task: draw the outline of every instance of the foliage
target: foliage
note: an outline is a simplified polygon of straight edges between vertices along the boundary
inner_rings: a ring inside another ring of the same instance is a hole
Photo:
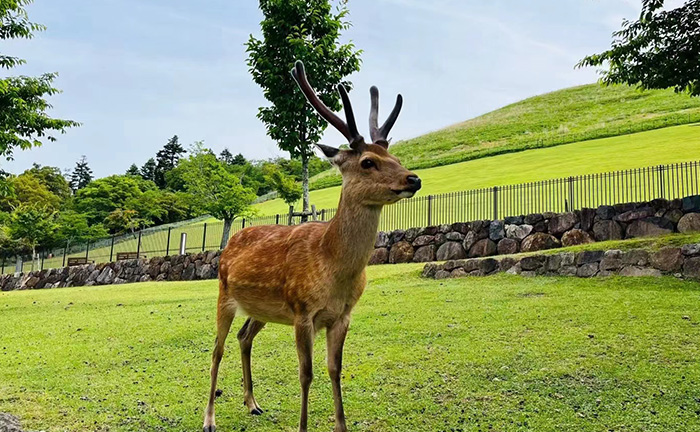
[[[139,176],[142,174],[141,173],[137,165],[132,163],[125,173],[126,175],[135,176]]]
[[[700,96],[700,0],[688,0],[680,7],[668,11],[662,10],[665,0],[642,0],[642,13],[637,21],[623,21],[622,29],[613,33],[612,49],[586,57],[576,66],[607,66],[607,70],[601,71],[604,83],[611,84],[625,84],[636,85],[644,89],[664,89],[672,87],[678,92],[686,92],[694,96]]]
[[[155,182],[156,176],[156,163],[154,158],[150,158],[140,169],[140,174],[143,179],[153,181]]]
[[[0,206],[0,210],[9,211],[22,205],[29,205],[36,206],[53,210],[58,210],[62,199],[53,193],[33,175],[28,173],[24,173],[9,180],[12,186],[14,193],[10,199],[4,200]]]
[[[294,205],[298,200],[302,198],[302,189],[300,184],[295,181],[292,177],[284,173],[278,169],[273,169],[267,174],[266,179],[269,184],[271,184],[273,189],[277,192],[279,197],[288,205]]]
[[[63,244],[67,242],[74,243],[81,243],[94,240],[105,237],[109,235],[103,224],[97,224],[89,225],[87,215],[71,210],[60,212],[56,220],[57,228],[57,243]]]
[[[172,170],[177,164],[182,155],[186,153],[183,147],[180,145],[178,136],[174,135],[168,142],[156,155],[156,164],[152,179],[159,188],[163,189],[167,186],[166,173]],[[146,174],[143,171],[142,174]]]
[[[14,240],[24,242],[31,248],[35,256],[37,247],[42,246],[50,246],[54,240],[54,238],[57,227],[55,220],[56,212],[52,210],[33,205],[23,205],[13,210],[7,223],[7,228],[9,236]]]
[[[81,189],[85,187],[91,182],[94,177],[91,169],[88,164],[87,159],[85,155],[83,155],[74,168],[70,175],[70,179],[69,184],[74,193]]]
[[[90,224],[99,223],[103,222],[109,214],[118,209],[124,209],[126,204],[129,200],[141,197],[144,192],[156,188],[154,183],[137,177],[122,175],[113,175],[108,177],[102,178],[91,182],[86,186],[77,192],[74,199],[74,205],[76,210],[86,215]]]
[[[260,0],[259,4],[264,17],[261,23],[262,39],[257,39],[251,35],[247,43],[248,63],[254,81],[263,88],[264,96],[271,105],[259,108],[258,117],[265,124],[268,135],[277,142],[278,146],[292,157],[301,159],[304,173],[302,181],[306,195],[304,202],[304,210],[308,209],[308,178],[307,163],[313,154],[313,144],[318,143],[327,125],[326,121],[316,114],[296,85],[289,72],[297,59],[304,62],[310,81],[318,93],[321,100],[332,109],[340,110],[339,96],[335,89],[338,84],[350,85],[344,78],[360,69],[360,54],[351,43],[339,44],[340,33],[351,25],[347,20],[348,11],[343,1],[334,13],[330,0]]]
[[[219,156],[219,160],[224,163],[228,165],[232,165],[234,161],[234,157],[228,148],[224,148],[221,152]]]
[[[134,233],[138,229],[145,227],[147,225],[147,221],[139,216],[138,211],[129,209],[124,210],[120,209],[115,209],[114,211],[110,212],[104,220],[105,227],[112,233],[117,234],[122,234],[126,232]]]
[[[0,156],[10,160],[15,149],[26,149],[43,144],[40,139],[44,138],[49,141],[55,141],[54,132],[65,133],[66,129],[79,125],[76,121],[55,119],[48,116],[47,111],[52,107],[45,98],[56,94],[60,91],[52,86],[57,76],[55,73],[47,73],[37,77],[18,76],[0,79],[0,110],[3,114],[0,118]],[[24,7],[32,0],[3,0],[0,4],[0,40],[20,38],[31,39],[34,32],[44,30],[43,26],[29,21]],[[20,58],[0,53],[0,68],[10,69],[25,62]]]
[[[52,193],[62,200],[67,200],[71,194],[71,188],[68,182],[62,174],[60,169],[56,167],[44,166],[34,163],[32,167],[23,173],[34,177]]]

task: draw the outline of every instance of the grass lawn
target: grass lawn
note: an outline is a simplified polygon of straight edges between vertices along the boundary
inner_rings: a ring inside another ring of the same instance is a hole
[[[588,141],[483,158],[455,164],[415,171],[423,180],[423,189],[419,192],[420,196],[479,188],[521,183],[555,178],[603,172],[700,159],[700,124],[694,124],[667,128],[628,135]],[[311,201],[318,209],[337,207],[340,187],[311,191]],[[278,199],[258,204],[256,207],[262,215],[288,212],[288,206]]]
[[[480,430],[595,431],[700,431],[700,284],[672,279],[608,279],[522,278],[513,276],[435,281],[419,279],[420,265],[370,267],[368,289],[356,309],[345,351],[344,383],[346,410],[351,431],[476,431]],[[0,411],[22,416],[26,428],[53,431],[200,431],[208,383],[208,368],[214,332],[215,281],[180,283],[161,283],[0,293]],[[272,324],[258,336],[252,357],[257,400],[267,412],[257,418],[247,415],[242,403],[240,363],[236,340],[232,335],[222,367],[217,417],[221,431],[296,431],[299,405],[297,361],[291,328]],[[315,380],[311,390],[310,430],[329,431],[333,429],[331,388],[325,369],[325,344],[319,338],[315,350]],[[244,320],[234,322],[236,330]]]

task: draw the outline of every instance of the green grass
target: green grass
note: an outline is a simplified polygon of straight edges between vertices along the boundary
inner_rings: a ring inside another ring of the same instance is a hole
[[[506,276],[431,281],[419,278],[420,265],[370,267],[368,289],[356,308],[345,351],[344,387],[346,410],[351,431],[603,431],[687,431],[700,429],[700,284],[672,279],[620,278],[599,279],[525,278]],[[28,430],[166,431],[199,430],[208,386],[208,368],[214,332],[216,282],[163,283],[0,293],[0,411],[21,415]],[[217,413],[219,429],[229,431],[296,431],[299,407],[297,361],[291,327],[271,325],[257,337],[252,359],[257,400],[267,412],[258,418],[247,415],[242,404],[240,364],[235,336],[230,338],[222,368]],[[310,431],[332,431],[332,390],[324,367],[325,345],[320,336],[315,349],[315,377],[310,396]],[[243,319],[235,320],[236,331]]]
[[[419,196],[502,185],[515,184],[554,178],[596,173],[700,159],[700,124],[671,127],[645,132],[521,152],[498,155],[445,166],[416,170],[423,182],[423,189],[419,192]],[[332,208],[337,206],[341,187],[334,187],[311,192],[311,202],[319,208]],[[262,215],[288,212],[287,205],[278,199],[255,205]]]
[[[675,93],[671,90],[640,91],[629,86],[614,86],[606,87],[594,84],[560,90],[526,99],[470,120],[396,144],[391,151],[403,161],[404,165],[412,169],[435,167],[495,155],[613,136],[700,121],[700,99]],[[339,176],[329,171],[312,179],[312,188],[319,189],[340,184]]]

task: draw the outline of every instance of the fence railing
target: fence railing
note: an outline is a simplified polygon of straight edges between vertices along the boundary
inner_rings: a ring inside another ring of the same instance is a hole
[[[700,161],[680,163],[553,179],[520,184],[499,186],[412,198],[385,207],[382,213],[379,229],[385,231],[484,219],[500,219],[504,217],[547,212],[561,212],[621,203],[648,201],[658,198],[675,199],[700,193]],[[22,271],[66,266],[68,258],[83,258],[89,262],[106,262],[116,260],[117,254],[127,252],[149,257],[179,254],[181,234],[186,234],[185,251],[191,253],[219,249],[223,233],[222,221],[201,220],[191,224],[181,224],[158,230],[152,229],[120,236],[115,236],[87,244],[69,245],[55,250],[42,252],[38,261],[26,260],[22,265]],[[287,213],[235,220],[230,235],[248,226],[290,223]],[[13,273],[18,268],[14,260],[1,260],[1,273]],[[335,208],[318,210],[317,214],[320,221],[328,221],[337,213]],[[301,216],[293,216],[292,224],[301,223]]]

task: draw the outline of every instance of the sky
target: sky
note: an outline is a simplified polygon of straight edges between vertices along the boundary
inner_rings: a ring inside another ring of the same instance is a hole
[[[245,43],[251,35],[258,36],[262,15],[255,0],[36,0],[28,9],[31,20],[46,25],[48,29],[31,40],[3,41],[1,52],[26,58],[27,65],[11,70],[11,74],[37,75],[46,72],[59,72],[55,85],[64,92],[51,98],[51,116],[79,121],[83,124],[58,137],[58,141],[27,151],[16,151],[14,162],[0,161],[0,168],[18,174],[35,163],[69,169],[84,154],[97,177],[123,173],[133,162],[140,166],[176,134],[185,146],[201,139],[217,153],[225,148],[255,160],[283,155],[256,116],[258,108],[267,104],[259,87],[252,81],[246,65]],[[530,96],[597,81],[596,70],[573,68],[583,56],[609,48],[612,32],[619,28],[623,18],[634,19],[639,13],[641,0],[541,0],[526,2],[514,0],[349,0],[351,28],[344,33],[343,41],[351,41],[363,51],[361,71],[349,77],[356,89],[351,95],[362,134],[368,136],[366,123],[369,107],[369,87],[377,84],[382,94],[381,119],[391,110],[396,93],[404,95],[404,109],[392,133],[394,141],[414,137],[476,116]],[[323,142],[339,145],[345,141],[338,132],[329,128]]]

